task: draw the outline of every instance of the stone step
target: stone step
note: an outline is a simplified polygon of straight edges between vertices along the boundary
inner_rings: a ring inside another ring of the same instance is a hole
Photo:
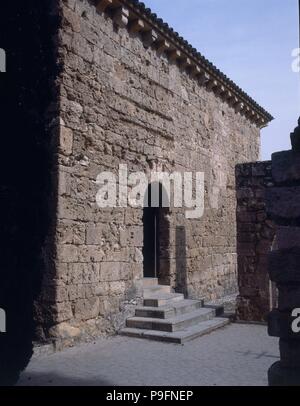
[[[126,327],[142,329],[154,330],[172,332],[182,330],[188,327],[196,325],[198,323],[211,319],[215,317],[215,310],[211,309],[200,308],[190,313],[185,314],[176,316],[172,318],[166,319],[162,319],[143,317],[136,317],[128,318],[126,322]]]
[[[154,293],[171,293],[171,286],[165,285],[154,285],[152,286],[144,288],[144,297],[148,297]]]
[[[207,303],[205,303],[204,306],[206,308],[214,309],[216,313],[216,317],[220,317],[223,316],[224,312],[224,307],[223,305],[219,305]]]
[[[230,323],[228,319],[222,318],[213,318],[213,319],[202,322],[194,326],[185,329],[180,331],[172,332],[165,332],[154,330],[141,329],[133,328],[125,328],[120,331],[119,334],[132,337],[147,339],[151,340],[167,342],[171,343],[184,344],[184,343],[210,333],[215,330],[223,327]]]
[[[158,285],[158,278],[143,278],[143,287],[146,288],[154,285]]]
[[[155,307],[164,306],[184,299],[184,295],[182,294],[170,293],[163,293],[151,292],[148,296],[147,293],[148,292],[144,293],[144,303],[143,301],[144,306],[149,307]]]
[[[135,311],[135,317],[146,317],[158,319],[166,319],[174,317],[178,315],[184,314],[195,311],[203,306],[203,301],[191,300],[181,300],[172,304],[164,306],[156,307],[137,307]]]

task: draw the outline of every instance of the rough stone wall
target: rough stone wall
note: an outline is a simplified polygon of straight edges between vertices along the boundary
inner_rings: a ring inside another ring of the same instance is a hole
[[[56,243],[57,250],[54,260],[54,280],[55,314],[50,331],[50,337],[79,337],[83,334],[103,334],[112,333],[121,326],[134,305],[139,302],[142,295],[143,261],[142,251],[143,243],[142,210],[129,208],[99,209],[95,201],[97,191],[96,178],[100,172],[107,170],[117,173],[119,164],[127,164],[129,172],[140,171],[147,173],[154,169],[169,171],[203,171],[205,175],[205,216],[198,220],[186,220],[183,209],[170,209],[166,219],[167,231],[166,245],[162,247],[161,267],[164,271],[160,279],[194,298],[204,297],[212,300],[237,291],[236,255],[235,184],[235,165],[241,162],[256,161],[259,156],[259,129],[198,83],[177,66],[151,48],[146,49],[140,37],[114,25],[111,18],[96,11],[95,7],[86,0],[62,1],[63,23],[60,32],[60,55],[64,68],[61,82],[58,169],[59,180]]]
[[[237,242],[239,295],[237,301],[237,319],[247,321],[264,321],[266,316],[270,309],[272,294],[272,289],[269,278],[267,262],[269,253],[273,242],[275,231],[274,225],[267,215],[266,210],[266,191],[273,185],[271,160],[264,162],[260,162],[237,165],[236,170],[237,198]]]

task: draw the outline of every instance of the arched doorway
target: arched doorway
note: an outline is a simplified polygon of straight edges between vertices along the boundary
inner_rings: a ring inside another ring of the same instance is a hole
[[[167,280],[168,267],[166,267],[165,260],[163,254],[169,246],[169,225],[166,219],[169,212],[169,204],[169,197],[162,184],[160,183],[151,183],[148,187],[145,197],[143,217],[144,235],[143,258],[144,256],[144,278],[157,278],[163,281]]]

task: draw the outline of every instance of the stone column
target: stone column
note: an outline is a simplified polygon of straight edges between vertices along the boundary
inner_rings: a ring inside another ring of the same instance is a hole
[[[269,386],[300,386],[300,333],[297,328],[300,324],[297,319],[297,313],[296,309],[300,309],[300,118],[299,125],[291,135],[292,150],[272,154],[272,171],[274,186],[268,190],[267,199],[267,211],[276,223],[276,235],[271,253],[269,257],[269,269],[270,279],[276,283],[279,292],[278,303],[278,308],[273,310],[268,317],[269,336],[280,337],[280,361],[273,364],[269,370]]]

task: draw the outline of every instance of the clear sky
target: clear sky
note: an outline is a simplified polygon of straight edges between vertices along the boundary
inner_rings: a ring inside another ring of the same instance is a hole
[[[298,0],[145,0],[145,4],[161,17],[222,71],[241,87],[263,107],[276,118],[267,128],[262,130],[262,159],[270,159],[272,152],[290,149],[290,133],[296,127],[298,118],[300,114],[300,74],[294,73],[291,66],[293,61],[292,50],[299,47],[298,18]]]

